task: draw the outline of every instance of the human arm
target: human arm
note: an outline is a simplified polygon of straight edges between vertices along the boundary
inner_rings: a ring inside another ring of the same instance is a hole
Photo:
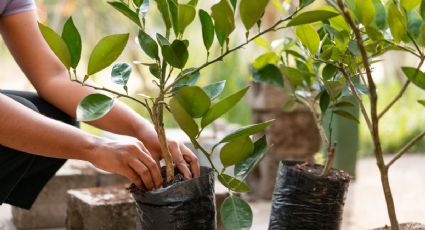
[[[28,12],[14,15],[0,19],[0,30],[5,41],[19,65],[34,86],[41,97],[74,118],[77,105],[84,97],[95,91],[87,87],[83,87],[76,83],[69,81],[68,72],[50,49],[44,40],[38,29],[35,12]],[[154,158],[159,161],[161,157],[160,149],[156,133],[152,125],[132,110],[120,102],[116,101],[114,107],[107,115],[100,119],[89,123],[99,128],[116,133],[135,137],[143,142]],[[199,176],[199,165],[198,160],[194,154],[186,147],[182,144],[172,140],[169,143],[172,155],[177,166],[186,178],[192,178],[192,172],[194,176]],[[187,166],[186,162],[190,164],[191,171]]]

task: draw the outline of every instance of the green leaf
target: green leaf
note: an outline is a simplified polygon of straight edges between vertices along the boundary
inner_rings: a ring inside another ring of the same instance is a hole
[[[189,75],[184,77],[185,78],[180,78],[181,76],[181,74],[186,74],[195,70],[195,68],[190,68],[182,71],[182,72],[178,77],[178,79],[181,79],[174,85],[173,90],[174,91],[184,86],[192,86],[196,84],[200,77],[200,73],[199,72],[195,72]]]
[[[237,230],[246,230],[251,229],[253,216],[252,211],[248,203],[241,199],[235,196],[231,196],[226,198],[223,203],[220,210],[222,223],[223,223],[226,229]]]
[[[307,24],[310,24],[314,22],[322,21],[335,17],[339,15],[340,14],[334,11],[324,10],[315,10],[313,11],[309,11],[298,14],[289,22],[287,26],[295,26]]]
[[[161,70],[160,65],[156,63],[154,63],[147,65],[149,66],[149,70],[150,72],[155,78],[160,79],[161,75]]]
[[[87,75],[92,75],[102,70],[110,65],[120,56],[124,49],[128,41],[129,34],[119,34],[115,35],[112,35],[105,37],[99,41],[91,53],[88,65]]]
[[[202,10],[200,10],[199,13],[199,17],[201,22],[202,28],[203,41],[206,48],[208,50],[210,49],[213,43],[214,39],[214,25],[211,17],[206,11]]]
[[[198,125],[196,123],[193,119],[185,109],[179,102],[176,98],[172,98],[169,103],[170,109],[173,116],[176,121],[181,129],[192,139],[196,138],[197,135],[199,131]]]
[[[246,30],[250,30],[261,18],[269,1],[270,0],[241,0],[239,7],[240,7],[240,13],[241,19],[246,29]]]
[[[350,102],[346,101],[341,101],[332,106],[335,108],[348,108],[346,107],[351,108],[355,106],[355,105]]]
[[[196,86],[185,86],[181,88],[180,88],[175,95],[174,98],[178,100],[179,102],[189,114],[192,118],[198,118],[203,116],[208,110],[210,106],[211,102],[209,97],[208,96],[200,87]]]
[[[283,76],[279,68],[272,64],[268,64],[259,70],[254,69],[253,78],[255,82],[266,83],[282,87],[284,86],[283,77]]]
[[[387,27],[386,15],[386,11],[384,6],[381,1],[382,0],[371,0],[373,1],[376,12],[375,17],[375,22],[378,28],[382,30],[386,29]]]
[[[71,65],[71,59],[70,52],[64,40],[54,31],[50,28],[40,23],[38,23],[38,24],[40,31],[50,48],[55,54],[66,68],[67,69],[69,70]]]
[[[425,100],[418,100],[418,104],[419,103],[424,106],[425,106]]]
[[[178,7],[178,15],[179,33],[182,34],[183,34],[187,26],[191,24],[195,18],[196,14],[196,10],[195,9],[192,5],[186,4],[179,4]]]
[[[375,16],[375,8],[373,3],[372,0],[355,0],[356,8],[362,10],[359,10],[359,19],[360,21],[363,25],[367,26],[374,20]]]
[[[220,159],[224,167],[227,167],[238,163],[243,161],[249,157],[253,152],[254,148],[254,144],[249,136],[243,136],[238,138],[237,138],[228,143],[223,146],[220,152]]]
[[[170,29],[172,26],[171,21],[171,17],[169,7],[168,0],[155,0],[157,4],[157,7],[162,16],[162,18],[167,29]]]
[[[331,99],[334,100],[338,98],[338,97],[341,93],[344,87],[344,86],[341,82],[337,81],[330,80],[326,81],[324,83],[326,90],[328,93]]]
[[[126,86],[129,79],[132,69],[130,65],[126,63],[117,63],[119,64],[115,64],[112,70],[111,77],[112,77],[112,81],[116,84]]]
[[[138,7],[142,6],[141,5],[144,1],[145,0],[133,0],[133,3]]]
[[[221,32],[223,33],[225,38],[226,38],[234,31],[235,27],[234,12],[228,1],[229,0],[220,0],[220,2],[212,6],[211,10],[212,12],[212,19],[213,17],[215,23],[215,27]]]
[[[179,40],[175,40],[171,45],[166,45],[162,46],[162,53],[165,60],[172,66],[181,69],[186,65],[189,55],[188,51],[187,46],[183,41]]]
[[[219,97],[223,91],[225,87],[226,81],[227,80],[224,80],[222,81],[210,84],[204,87],[203,86],[203,91],[204,90],[211,100],[211,101]]]
[[[204,128],[220,117],[225,113],[235,106],[242,98],[246,93],[248,91],[249,87],[247,87],[223,99],[217,103],[211,106],[210,110],[204,115],[201,121],[201,127]]]
[[[168,40],[167,38],[166,38],[162,35],[158,33],[157,32],[156,38],[157,36],[157,40],[159,44],[161,47],[167,45],[171,45],[171,44]]]
[[[263,54],[256,58],[253,64],[253,67],[258,70],[262,69],[263,68],[268,64],[276,64],[280,59],[280,57],[274,52],[268,52],[264,54]]]
[[[355,116],[348,112],[343,110],[334,110],[333,113],[334,113],[345,118],[353,121],[357,123],[360,123],[358,119]]]
[[[246,126],[239,129],[229,134],[222,139],[219,143],[223,143],[232,141],[238,138],[246,136],[250,136],[263,131],[275,120],[270,120],[262,123],[251,125]]]
[[[400,4],[404,9],[408,11],[413,9],[421,3],[421,0],[400,0]]]
[[[329,80],[333,78],[337,73],[338,72],[338,68],[335,65],[331,64],[326,64],[326,65],[323,70],[322,72],[322,76],[324,80]]]
[[[79,121],[91,121],[99,119],[105,115],[112,109],[114,101],[113,99],[105,95],[96,93],[97,94],[93,94],[89,95],[82,100],[79,104],[77,108],[76,114],[78,122]]]
[[[418,69],[411,67],[402,67],[402,70],[409,80],[417,86],[425,90],[425,73]]]
[[[140,20],[137,13],[133,11],[129,8],[129,6],[122,2],[116,1],[112,2],[108,2],[111,6],[117,10],[128,18],[140,27],[142,27]]]
[[[74,23],[71,16],[66,22],[63,29],[61,37],[62,37],[68,48],[70,54],[71,62],[71,67],[75,69],[78,65],[81,57],[82,47],[82,42],[80,34],[74,24]]]
[[[319,35],[312,25],[303,25],[301,26],[297,26],[295,30],[296,34],[296,35],[302,44],[309,50],[312,55],[315,55],[319,48],[320,44],[320,39]]]
[[[224,174],[219,174],[218,176],[218,180],[227,188],[235,192],[249,192],[250,190],[249,186],[244,182],[239,180],[238,179],[228,175]]]
[[[420,10],[419,11],[422,18],[423,19],[425,20],[425,1],[423,0],[421,1]]]
[[[305,77],[306,74],[295,68],[289,67],[283,67],[283,71],[286,78],[288,78],[289,81],[292,85],[295,88],[303,84],[303,79],[304,81]]]
[[[267,140],[265,135],[261,139],[257,140],[254,144],[254,150],[252,155],[244,161],[239,163],[235,165],[234,172],[235,176],[242,178],[242,180],[246,178],[258,165],[265,156],[267,152]]]
[[[178,5],[177,0],[166,0],[168,1],[169,11],[170,13],[172,26],[175,33],[175,36],[178,37],[180,29],[179,28],[179,21]]]
[[[198,0],[191,0],[187,3],[190,5],[196,8],[197,4],[198,4]]]
[[[391,1],[387,4],[389,4],[388,9],[388,13],[387,18],[391,32],[396,43],[400,42],[406,35],[407,33],[407,19],[404,13],[400,11],[396,5]]]
[[[320,96],[320,99],[319,103],[321,110],[322,114],[326,114],[325,113],[327,110],[330,104],[330,97],[326,90],[324,92],[323,90]]]
[[[150,57],[154,59],[159,59],[158,52],[158,46],[155,40],[143,31],[141,30],[139,30],[138,38],[138,42],[145,53]]]

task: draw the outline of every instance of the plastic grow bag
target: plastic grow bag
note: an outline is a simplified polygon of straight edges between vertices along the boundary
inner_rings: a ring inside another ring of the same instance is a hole
[[[143,192],[140,190],[132,190],[132,195],[136,199],[139,222],[136,228],[146,230],[190,230],[194,229],[201,230],[212,230],[216,229],[215,199],[214,184],[214,174],[211,169],[205,167],[201,167],[201,176],[195,179],[179,182],[167,187],[148,192]]]
[[[335,178],[323,177],[301,170],[296,169],[296,165],[303,162],[291,161],[281,161],[279,169],[276,184],[272,200],[272,211],[269,226],[269,230],[339,230],[342,219],[343,208],[350,180],[350,176],[344,172],[337,171],[340,176]],[[316,164],[315,167],[320,167]]]

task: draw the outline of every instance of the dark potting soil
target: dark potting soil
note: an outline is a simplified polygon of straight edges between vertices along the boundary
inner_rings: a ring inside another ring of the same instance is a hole
[[[311,174],[318,177],[322,177],[321,174],[323,170],[324,166],[315,164],[307,163],[301,163],[303,164],[298,164],[288,167],[296,171]],[[350,181],[352,178],[349,174],[341,170],[332,169],[329,174],[326,178],[333,181]]]
[[[400,230],[425,230],[425,226],[424,224],[414,223],[403,223],[405,224],[400,224],[399,227]],[[392,229],[388,226],[381,228],[377,228],[373,230],[390,230]]]

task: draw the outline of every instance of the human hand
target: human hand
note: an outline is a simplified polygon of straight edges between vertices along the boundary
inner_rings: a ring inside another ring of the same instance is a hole
[[[106,141],[102,141],[98,145],[98,147],[93,150],[89,160],[94,166],[106,171],[124,176],[131,180],[137,187],[141,187],[142,182],[148,190],[156,189],[162,187],[163,181],[160,171],[159,165],[157,163],[143,144],[141,141],[124,142]]]

